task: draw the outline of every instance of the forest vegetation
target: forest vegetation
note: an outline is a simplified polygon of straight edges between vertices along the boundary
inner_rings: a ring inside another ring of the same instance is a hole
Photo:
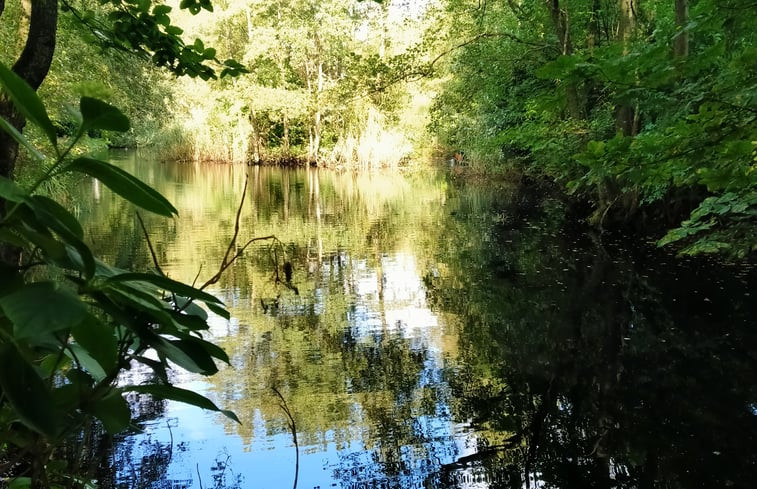
[[[189,46],[208,58],[237,60],[250,72],[238,77],[180,76],[181,71],[160,70],[148,44],[136,56],[128,51],[129,42],[101,34],[118,21],[107,4],[64,2],[58,24],[57,53],[40,94],[50,107],[57,132],[69,136],[73,126],[67,110],[79,95],[98,96],[123,109],[133,123],[127,134],[99,133],[91,145],[149,146],[164,159],[244,163],[313,164],[343,168],[394,168],[462,149],[469,164],[488,174],[512,173],[555,183],[575,201],[578,214],[597,227],[626,226],[650,230],[687,253],[711,252],[743,258],[755,247],[755,99],[753,9],[747,0],[661,2],[633,0],[537,1],[317,2],[283,1],[216,2],[205,15],[194,16],[185,9],[159,10]],[[10,63],[23,47],[24,12],[19,2],[9,2],[3,13],[0,38],[11,49],[2,53],[2,61]]]
[[[89,427],[94,418],[114,433],[129,426],[126,392],[154,395],[219,410],[210,400],[171,386],[165,373],[168,359],[195,373],[211,374],[227,354],[200,336],[208,327],[204,306],[228,318],[221,302],[203,290],[164,277],[155,258],[156,274],[133,273],[101,263],[86,243],[78,219],[49,196],[74,175],[91,175],[140,208],[167,217],[177,210],[156,191],[112,165],[83,154],[110,147],[147,147],[166,160],[245,164],[312,165],[342,169],[398,169],[442,160],[459,151],[468,170],[488,176],[505,174],[563,192],[576,218],[600,229],[623,226],[651,234],[659,244],[686,254],[713,253],[730,260],[751,259],[757,246],[757,17],[752,0],[544,0],[312,1],[308,0],[180,1],[121,0],[0,1],[0,124],[0,318],[2,467],[22,466],[25,486],[80,484],[65,477],[66,467],[46,466],[64,439]],[[155,370],[154,383],[116,388],[115,378],[134,359]],[[39,293],[50,296],[52,306],[36,311]],[[142,355],[151,348],[161,353],[159,362]],[[218,273],[229,267],[228,251]]]

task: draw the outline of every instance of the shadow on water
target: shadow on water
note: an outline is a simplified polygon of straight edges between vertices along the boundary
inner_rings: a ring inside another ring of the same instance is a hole
[[[651,248],[630,246],[625,239],[578,233],[563,218],[560,203],[548,200],[538,209],[527,207],[525,216],[518,220],[518,199],[504,207],[502,217],[467,250],[451,245],[439,258],[450,267],[445,276],[427,275],[430,302],[438,309],[452,312],[464,318],[459,337],[461,356],[444,375],[452,387],[452,408],[457,418],[470,417],[473,425],[486,434],[477,454],[444,470],[434,487],[458,487],[454,478],[464,466],[486,480],[499,479],[487,487],[558,487],[562,488],[611,487],[750,487],[757,476],[757,340],[754,268],[675,259]],[[458,214],[462,234],[475,234],[479,227],[476,212]]]
[[[263,247],[246,254],[214,290],[231,308],[232,321],[212,323],[211,331],[230,356],[232,366],[207,379],[175,371],[176,384],[204,393],[240,416],[243,425],[169,403],[132,399],[143,432],[118,438],[101,456],[101,488],[291,487],[295,457],[286,418],[270,388],[278,388],[295,416],[301,452],[299,487],[390,488],[639,488],[750,487],[757,475],[757,328],[753,293],[757,280],[754,268],[677,259],[621,237],[591,235],[568,220],[559,200],[542,199],[527,189],[465,187],[437,175],[404,178],[343,176],[315,171],[266,169],[251,177],[251,200],[244,209],[243,226],[262,236],[275,231],[293,265],[299,296],[272,283],[270,258]],[[198,266],[224,251],[244,175],[227,167],[150,166],[131,168],[177,203],[182,219],[149,225],[165,268],[172,277],[192,281]],[[127,211],[104,193],[94,198],[91,192],[83,196],[83,213],[90,215],[88,231],[116,261],[148,261]]]

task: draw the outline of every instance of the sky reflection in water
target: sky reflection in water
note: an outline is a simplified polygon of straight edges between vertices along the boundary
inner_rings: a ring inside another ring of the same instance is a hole
[[[559,201],[537,199],[531,192],[503,187],[466,188],[449,182],[445,175],[343,175],[311,169],[291,170],[252,168],[247,201],[243,209],[241,241],[274,233],[283,244],[274,255],[266,242],[248,250],[212,291],[229,305],[232,321],[213,320],[212,334],[229,355],[233,366],[208,379],[175,371],[177,385],[209,395],[220,407],[237,412],[244,425],[188,406],[134,399],[144,433],[123,438],[113,449],[103,487],[292,487],[296,457],[286,417],[270,387],[279,388],[295,418],[300,449],[299,487],[429,487],[470,489],[527,486],[523,474],[540,475],[535,487],[741,487],[757,478],[757,385],[753,374],[757,359],[757,312],[751,293],[757,284],[754,268],[714,266],[698,261],[681,261],[642,246],[628,246],[624,239],[583,233],[566,217]],[[192,282],[200,269],[199,283],[212,274],[231,237],[246,167],[158,164],[128,155],[118,163],[158,188],[181,212],[172,222],[145,215],[163,269],[173,278]],[[150,268],[151,259],[129,207],[100,187],[96,193],[89,185],[81,197],[81,216],[96,251],[116,265]],[[291,260],[298,294],[273,281],[273,268]]]
[[[215,414],[168,401],[144,417],[143,433],[129,436],[113,452],[117,485],[144,487],[210,487],[214,485],[270,488],[289,487],[295,474],[295,452],[284,414],[269,387],[280,388],[297,421],[300,454],[298,487],[415,487],[443,465],[476,451],[476,434],[463,422],[453,421],[446,400],[449,394],[441,373],[450,355],[448,329],[427,304],[416,251],[418,229],[434,226],[442,214],[445,182],[432,177],[423,188],[409,187],[403,177],[377,177],[372,181],[308,170],[292,172],[257,168],[243,214],[242,225],[254,230],[254,236],[275,232],[295,267],[294,280],[301,294],[273,284],[267,243],[247,253],[213,292],[226,301],[233,315],[231,323],[215,317],[210,331],[231,356],[233,368],[224,368],[216,377],[205,379],[189,373],[174,372],[176,385],[208,395],[221,407],[233,409],[244,423],[242,428]],[[240,169],[207,168],[210,178],[195,169],[160,165],[158,170],[131,156],[119,163],[160,189],[178,206],[180,218],[166,224],[154,219],[149,224],[152,239],[165,261],[160,265],[169,276],[189,281],[201,262],[208,275],[220,249],[214,241],[228,238],[239,193]],[[98,187],[89,222],[93,242],[117,248],[130,247],[137,238],[107,225],[114,214],[129,212]],[[190,197],[215,199],[224,194],[224,204],[196,201]],[[139,381],[139,372],[131,372],[129,382]],[[139,250],[135,262],[146,259]],[[110,260],[125,260],[117,252]],[[393,353],[382,361],[386,349]]]

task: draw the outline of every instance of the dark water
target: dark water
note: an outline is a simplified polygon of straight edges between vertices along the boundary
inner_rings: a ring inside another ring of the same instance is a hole
[[[242,207],[240,241],[275,234],[281,242],[252,245],[212,291],[230,307],[232,321],[213,319],[212,334],[230,355],[232,364],[210,379],[176,370],[175,383],[205,394],[240,417],[242,425],[192,407],[134,397],[134,408],[142,432],[119,438],[102,456],[101,487],[142,488],[214,487],[291,488],[295,475],[295,449],[288,419],[271,387],[278,388],[294,418],[299,448],[298,488],[385,488],[658,487],[753,487],[757,477],[757,278],[753,267],[683,261],[623,238],[586,234],[565,218],[561,203],[502,185],[460,186],[440,172],[414,176],[342,175],[312,169],[292,170],[160,164],[128,155],[115,156],[119,164],[158,188],[181,212],[174,221],[145,216],[161,266],[174,279],[200,282],[213,274],[228,246],[247,170],[249,174],[248,199]],[[78,203],[95,248],[110,262],[120,266],[151,267],[151,260],[132,209],[106,190],[88,182]],[[291,261],[296,292],[275,282],[275,269]],[[140,381],[140,372],[130,372],[130,382]]]

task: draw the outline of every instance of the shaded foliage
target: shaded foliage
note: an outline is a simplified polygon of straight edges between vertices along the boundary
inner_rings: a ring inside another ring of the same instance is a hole
[[[445,69],[453,76],[435,101],[432,125],[444,142],[455,147],[466,147],[473,160],[492,169],[509,168],[554,179],[577,198],[588,202],[593,210],[588,220],[599,227],[620,224],[656,229],[661,245],[673,244],[684,253],[715,252],[742,258],[755,250],[755,124],[757,83],[753,52],[757,49],[752,4],[744,1],[651,2],[594,0],[577,2],[487,3],[485,7],[466,1],[447,1],[448,14],[457,16],[453,31],[458,38],[477,40],[456,50]]]

